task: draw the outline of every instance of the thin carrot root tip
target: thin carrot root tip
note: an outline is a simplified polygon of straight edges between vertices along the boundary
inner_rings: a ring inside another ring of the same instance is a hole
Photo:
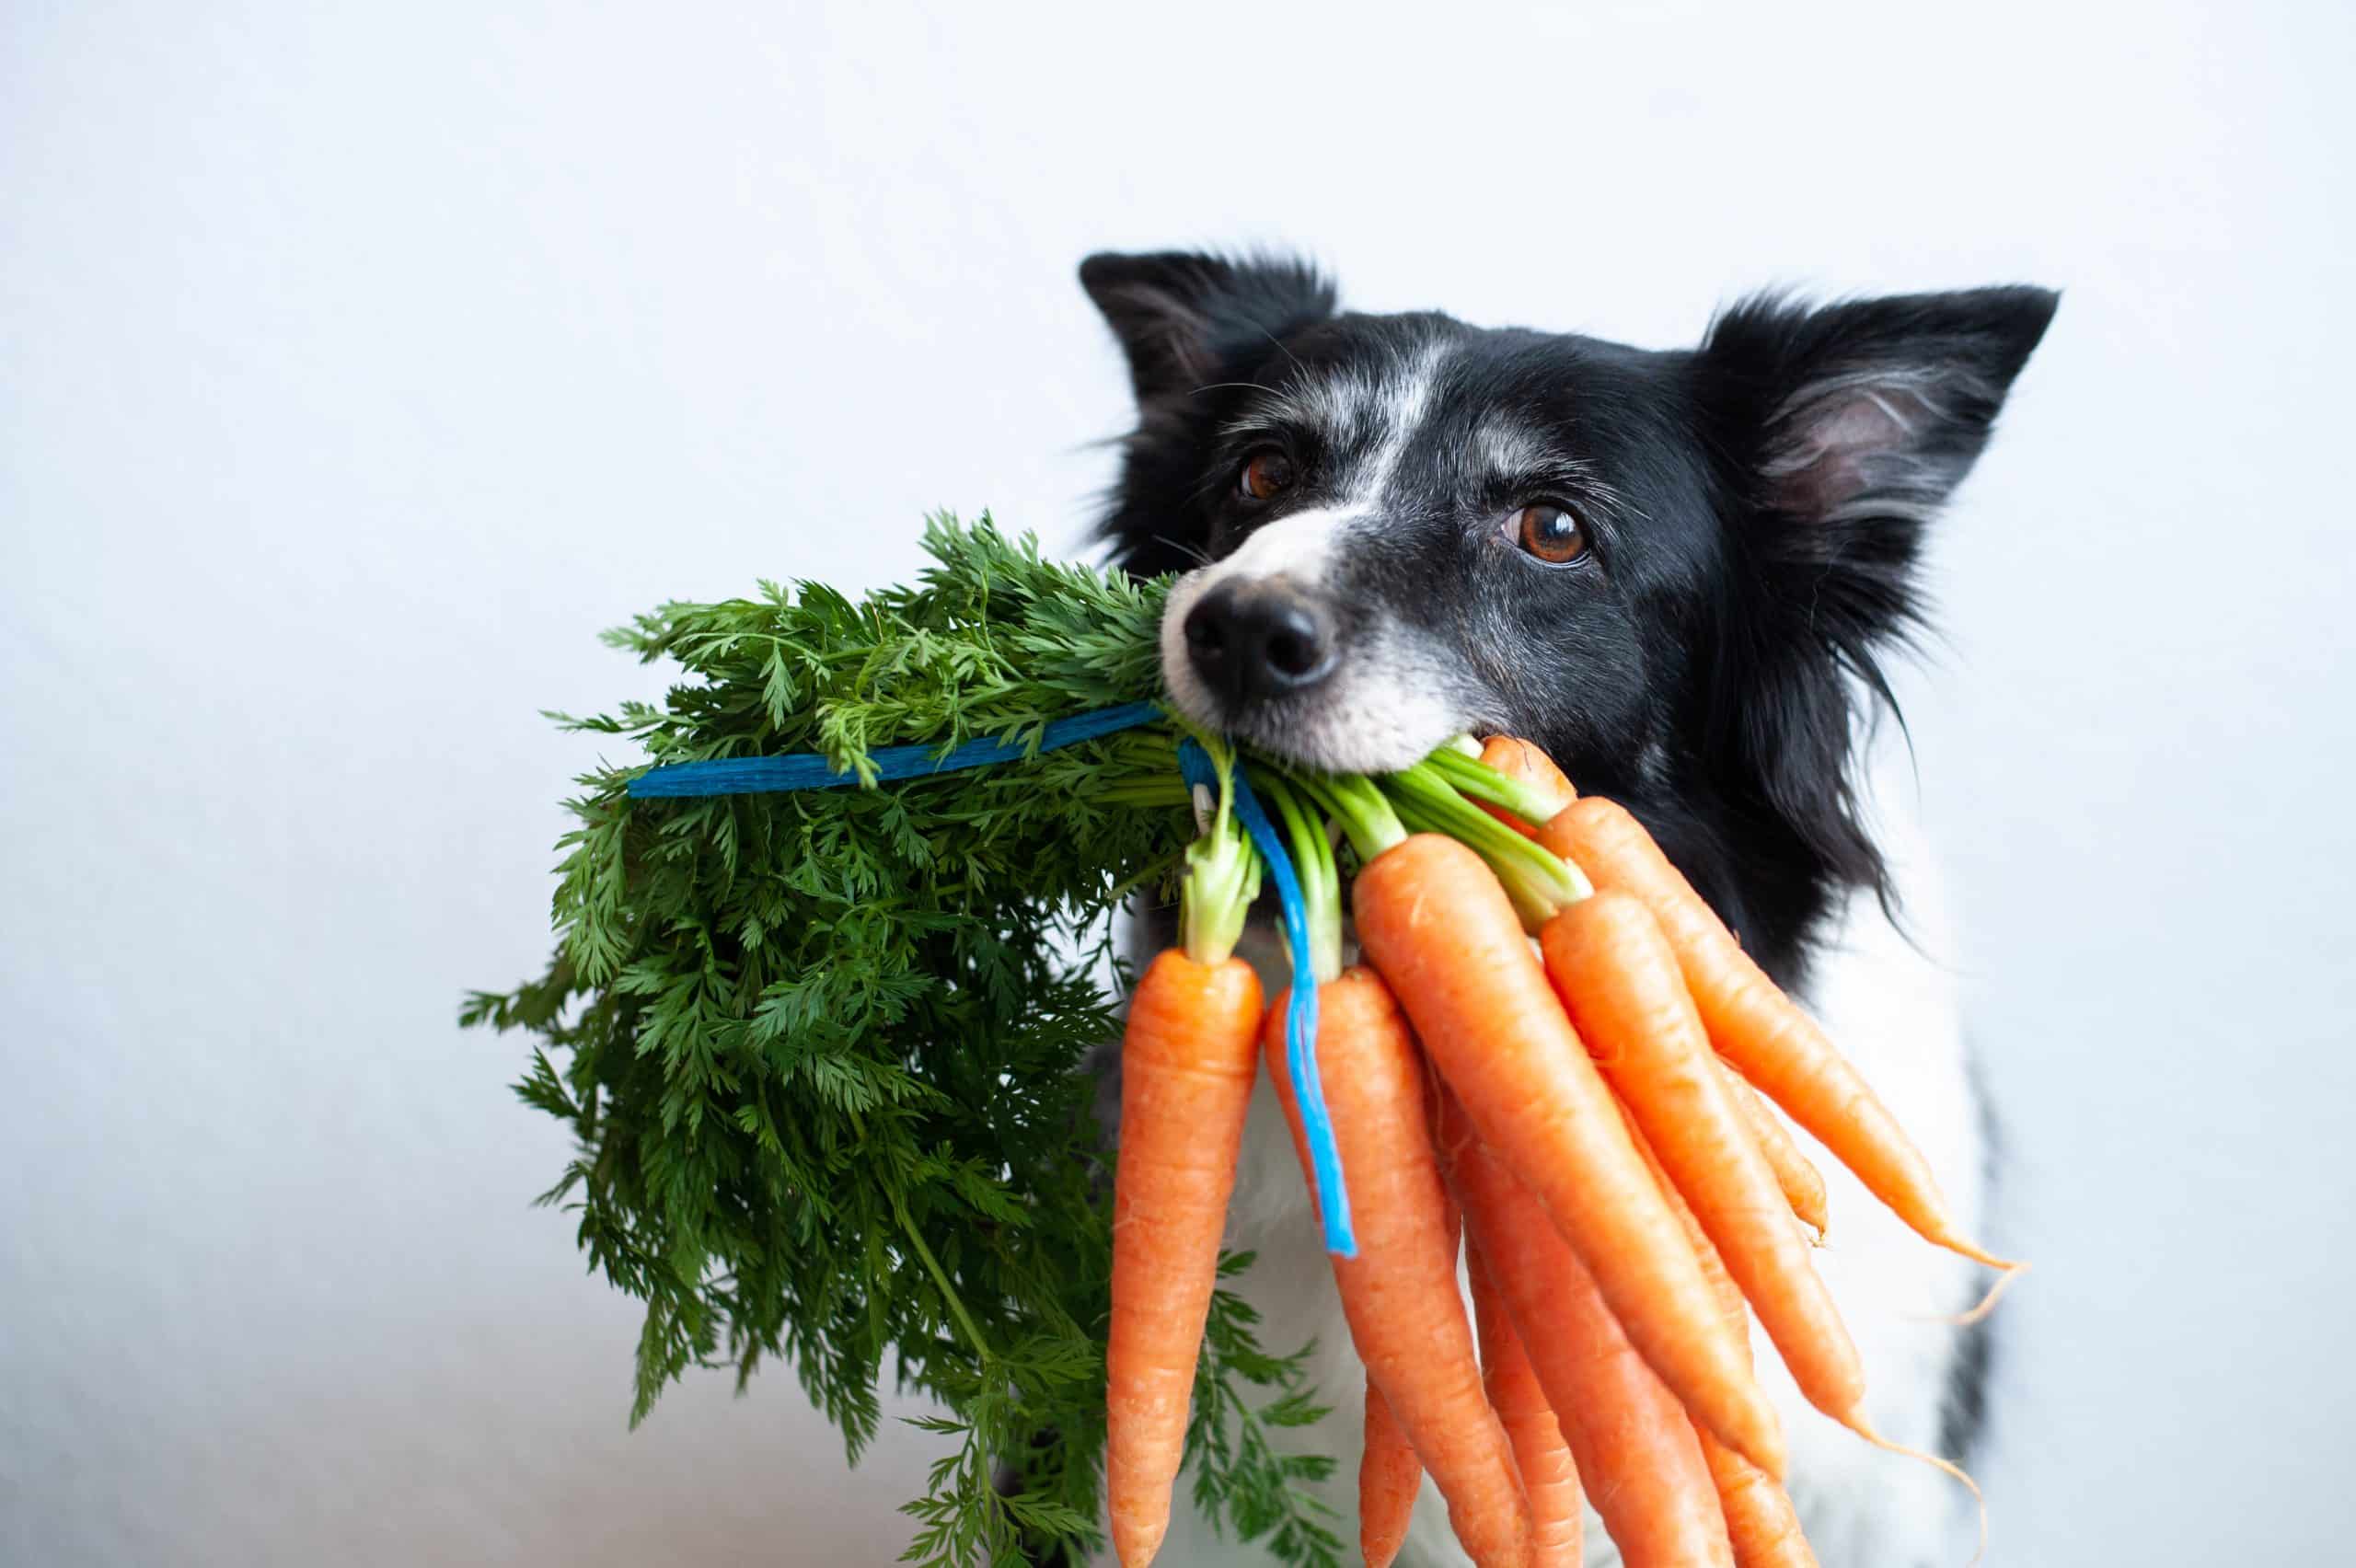
[[[1962,1484],[1969,1492],[1977,1510],[1977,1546],[1967,1568],[1974,1568],[1984,1559],[1989,1539],[1989,1512],[1984,1493],[1970,1475],[1956,1463],[1930,1452],[1900,1444],[1880,1435],[1858,1412],[1852,1412],[1842,1423],[1876,1447],[1932,1466]]]
[[[1989,1268],[2009,1274],[2025,1269],[2027,1265],[2025,1261],[2002,1258],[1991,1253],[1972,1243],[1958,1239],[1945,1242],[1950,1251]]]
[[[2017,1279],[2030,1271],[2031,1265],[2026,1262],[2016,1262],[2004,1266],[2002,1274],[1975,1306],[1960,1315],[1933,1315],[1927,1320],[1958,1327],[1972,1326],[1986,1319]]]

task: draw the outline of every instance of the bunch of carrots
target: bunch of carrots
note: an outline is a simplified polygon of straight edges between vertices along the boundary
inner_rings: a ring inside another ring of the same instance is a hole
[[[1815,1561],[1784,1488],[1784,1437],[1750,1364],[1750,1313],[1814,1406],[1873,1443],[1859,1355],[1808,1254],[1826,1224],[1824,1183],[1766,1102],[1803,1127],[1925,1239],[2011,1274],[2016,1268],[1958,1234],[1920,1152],[1819,1027],[1762,973],[1629,813],[1608,800],[1581,797],[1537,747],[1500,736],[1474,756],[1447,748],[1403,774],[1355,779],[1253,769],[1250,780],[1277,808],[1308,906],[1319,990],[1314,1060],[1337,1146],[1357,1251],[1332,1258],[1341,1299],[1368,1378],[1359,1516],[1366,1562],[1387,1565],[1400,1550],[1424,1472],[1435,1479],[1459,1541],[1484,1568],[1578,1563],[1584,1495],[1629,1565],[1806,1565]],[[1179,946],[1157,957],[1137,990],[1126,1034],[1108,1368],[1108,1502],[1113,1540],[1125,1568],[1150,1562],[1163,1538],[1249,1099],[1263,1059],[1287,1111],[1311,1188],[1318,1181],[1284,1043],[1287,997],[1270,1001],[1233,946],[1260,877],[1222,788],[1208,826],[1189,851]],[[1337,824],[1358,861],[1348,899],[1366,964],[1342,967],[1341,877],[1325,820]]]

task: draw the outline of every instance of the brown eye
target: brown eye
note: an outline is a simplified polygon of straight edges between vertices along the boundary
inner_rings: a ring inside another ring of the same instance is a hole
[[[1518,546],[1529,555],[1551,564],[1564,564],[1579,558],[1588,548],[1588,538],[1575,515],[1560,506],[1542,503],[1524,507],[1513,515],[1508,525]]]
[[[1295,478],[1290,459],[1276,450],[1265,450],[1253,455],[1242,466],[1238,478],[1238,488],[1245,497],[1257,501],[1269,501],[1289,488]]]

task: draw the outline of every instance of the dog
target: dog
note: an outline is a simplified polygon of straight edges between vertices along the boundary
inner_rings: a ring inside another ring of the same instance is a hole
[[[1767,293],[1719,313],[1696,348],[1660,352],[1541,329],[1472,328],[1440,313],[1346,314],[1327,277],[1296,259],[1178,253],[1090,256],[1079,276],[1126,353],[1138,414],[1100,527],[1114,560],[1140,575],[1179,571],[1161,633],[1167,690],[1187,719],[1310,767],[1362,773],[1403,767],[1458,734],[1513,733],[1540,743],[1580,789],[1626,805],[1777,983],[1809,1003],[1922,1146],[1967,1233],[1987,1215],[1993,1136],[1964,1044],[1927,860],[1908,824],[1876,811],[1877,717],[1896,710],[1885,663],[1924,627],[1917,567],[1925,529],[1981,453],[2002,404],[2058,307],[2053,292],[2017,285],[1817,305]],[[1864,1354],[1871,1422],[1891,1440],[1968,1461],[1981,1430],[1992,1340],[1949,1322],[1984,1292],[1985,1274],[1909,1234],[1834,1163],[1824,1159],[1833,1222],[1819,1261]],[[1329,1495],[1349,1539],[1363,1389],[1288,1133],[1264,1088],[1247,1132],[1228,1240],[1260,1255],[1241,1283],[1274,1350],[1317,1341],[1319,1391],[1336,1409],[1302,1438],[1340,1460]],[[1806,1407],[1762,1341],[1757,1357],[1791,1436],[1790,1493],[1826,1568],[1905,1568],[1957,1560],[1958,1490],[1934,1471],[1872,1448]],[[1261,1561],[1194,1518],[1182,1488],[1163,1562]],[[1464,1563],[1428,1482],[1403,1562]],[[1278,985],[1288,977],[1271,939],[1246,947]],[[1588,1561],[1617,1561],[1590,1519]]]

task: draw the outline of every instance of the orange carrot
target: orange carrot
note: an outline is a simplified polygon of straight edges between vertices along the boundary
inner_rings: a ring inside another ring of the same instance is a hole
[[[1371,1376],[1367,1380],[1363,1448],[1358,1482],[1361,1552],[1368,1568],[1388,1568],[1403,1548],[1424,1472],[1422,1462]]]
[[[1577,799],[1577,791],[1547,754],[1531,743],[1512,736],[1499,735],[1487,739],[1478,759],[1487,767],[1549,794],[1553,813],[1558,813]],[[1485,812],[1526,836],[1535,837],[1539,827],[1499,806],[1476,801]]]
[[[1579,1474],[1555,1415],[1477,1247],[1468,1250],[1466,1262],[1479,1341],[1484,1389],[1510,1439],[1533,1519],[1533,1568],[1578,1568],[1582,1561],[1583,1502]]]
[[[1784,1489],[1696,1424],[1694,1427],[1712,1482],[1717,1490],[1737,1568],[1817,1568],[1815,1558]],[[1631,1130],[1656,1180],[1676,1211],[1709,1281],[1722,1315],[1748,1339],[1748,1315],[1740,1291],[1690,1207],[1685,1204],[1640,1131]]]
[[[1718,1053],[1853,1170],[1865,1186],[1926,1239],[1991,1266],[2010,1270],[2016,1265],[1990,1254],[1958,1232],[1926,1162],[1877,1097],[1813,1021],[1763,974],[1636,821],[1613,801],[1588,796],[1560,813],[1541,831],[1541,843],[1577,863],[1600,887],[1618,888],[1645,902],[1669,940],[1711,1040]]]
[[[1369,1568],[1385,1568],[1403,1547],[1424,1474],[1423,1463],[1370,1375],[1366,1380],[1366,1410],[1359,1483],[1360,1551]],[[1449,1251],[1452,1258],[1461,1247],[1461,1218],[1451,1195],[1445,1205]]]
[[[1827,1233],[1829,1216],[1826,1186],[1820,1174],[1798,1147],[1778,1116],[1753,1087],[1720,1057],[1719,1066],[1733,1098],[1796,1216],[1815,1230],[1819,1245]]]
[[[1732,1562],[1721,1508],[1687,1412],[1631,1343],[1588,1271],[1554,1228],[1543,1205],[1478,1138],[1454,1095],[1442,1094],[1440,1136],[1449,1179],[1463,1207],[1471,1244],[1478,1249],[1576,1459],[1576,1471],[1627,1568],[1687,1568]]]
[[[1451,838],[1414,835],[1374,858],[1356,878],[1354,905],[1360,941],[1414,1021],[1434,1065],[1460,1098],[1475,1131],[1537,1194],[1643,1356],[1683,1402],[1725,1439],[1773,1475],[1782,1473],[1784,1443],[1776,1418],[1714,1307],[1698,1264],[1630,1141],[1611,1094],[1556,998],[1504,890],[1473,851]]]
[[[1769,1167],[1730,1096],[1669,943],[1643,902],[1608,888],[1568,907],[1541,935],[1548,969],[1576,1024],[1654,1156],[1750,1304],[1803,1393],[1820,1410],[1845,1424],[1854,1424],[1865,1392],[1862,1364],[1832,1299],[1817,1274]]]
[[[1696,1429],[1715,1482],[1718,1485],[1739,1568],[1815,1568],[1815,1560],[1786,1493],[1775,1481],[1719,1443],[1697,1424]],[[1742,1296],[1690,1207],[1684,1203],[1640,1130],[1631,1121],[1630,1131],[1657,1183],[1674,1206],[1725,1313],[1730,1321],[1746,1322]],[[1890,1441],[1871,1427],[1861,1408],[1841,1420],[1854,1432],[1877,1447],[1934,1467],[1963,1485],[1972,1496],[1979,1515],[1979,1550],[1970,1561],[1976,1565],[1984,1555],[1988,1538],[1988,1511],[1980,1487],[1959,1466],[1934,1454]],[[1978,1309],[1984,1312],[2015,1274],[2010,1272]]]
[[[1353,967],[1319,989],[1318,1063],[1345,1177],[1358,1247],[1357,1257],[1332,1259],[1344,1310],[1360,1359],[1449,1505],[1449,1522],[1476,1564],[1525,1565],[1530,1558],[1531,1523],[1507,1437],[1487,1401],[1457,1278],[1457,1241],[1429,1134],[1422,1060],[1389,990],[1372,971]],[[1302,1169],[1315,1187],[1314,1170],[1302,1133],[1285,1050],[1286,996],[1278,996],[1267,1015],[1263,1055],[1291,1125]]]
[[[1239,958],[1200,965],[1174,948],[1156,957],[1132,999],[1122,1055],[1122,1137],[1115,1174],[1111,1315],[1107,1352],[1107,1498],[1112,1535],[1120,1562],[1128,1568],[1151,1562],[1168,1527],[1172,1484],[1180,1466],[1198,1348],[1204,1331],[1253,1082],[1262,990],[1253,969]]]
[[[1817,1568],[1817,1561],[1785,1489],[1748,1461],[1697,1427],[1707,1469],[1718,1493],[1737,1568]]]

